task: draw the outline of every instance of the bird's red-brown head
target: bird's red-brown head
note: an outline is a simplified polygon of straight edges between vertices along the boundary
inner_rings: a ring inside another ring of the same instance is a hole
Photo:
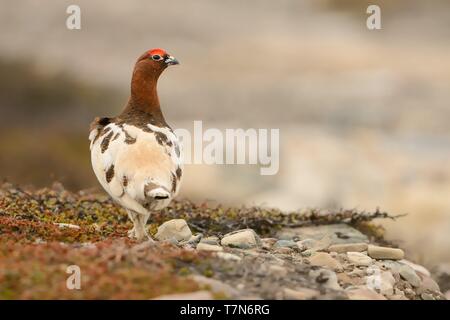
[[[132,109],[137,109],[145,111],[149,113],[159,113],[159,101],[156,88],[158,79],[161,74],[168,66],[179,64],[178,60],[166,52],[164,49],[156,48],[147,51],[140,56],[136,62],[133,73],[131,84],[131,96],[126,111]]]
[[[148,76],[155,76],[157,79],[164,69],[171,65],[175,65],[179,64],[178,60],[169,54],[163,49],[156,48],[147,51],[140,56],[137,61],[135,67],[135,72],[140,71],[144,72]]]

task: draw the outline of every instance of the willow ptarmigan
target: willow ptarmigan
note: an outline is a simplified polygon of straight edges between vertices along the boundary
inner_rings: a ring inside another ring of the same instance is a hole
[[[134,226],[129,232],[129,236],[138,240],[151,239],[148,235],[145,227],[152,210],[159,210],[167,206],[179,190],[182,174],[181,151],[178,139],[166,122],[162,114],[157,93],[157,82],[160,75],[168,66],[179,64],[176,59],[161,49],[154,49],[146,52],[138,58],[134,68],[131,83],[131,95],[127,104],[121,114],[113,118],[96,118],[91,125],[89,140],[90,140],[91,158],[93,169],[101,185],[113,199],[125,208]]]

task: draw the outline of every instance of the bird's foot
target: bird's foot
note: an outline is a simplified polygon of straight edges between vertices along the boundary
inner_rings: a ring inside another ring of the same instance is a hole
[[[155,244],[156,242],[154,239],[147,234],[146,237],[146,242],[150,244]]]
[[[144,235],[146,236],[138,237],[134,238],[139,242],[143,242],[147,243],[152,244],[156,243],[154,239],[153,239],[148,235]]]
[[[134,237],[137,241],[142,242],[144,242],[155,243],[155,239],[154,241],[145,229],[143,232],[135,232]]]
[[[133,227],[132,229],[127,232],[129,238],[134,239],[138,238],[136,236],[135,228]]]

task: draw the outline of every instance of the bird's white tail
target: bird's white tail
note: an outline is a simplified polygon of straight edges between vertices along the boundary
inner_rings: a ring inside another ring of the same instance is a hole
[[[166,189],[162,187],[157,187],[146,192],[146,196],[150,198],[153,198],[157,200],[168,199],[170,196],[170,192]]]

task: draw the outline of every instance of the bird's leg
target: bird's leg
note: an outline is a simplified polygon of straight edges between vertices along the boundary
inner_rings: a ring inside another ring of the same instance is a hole
[[[143,241],[144,239],[148,239],[149,241],[154,242],[154,240],[149,236],[146,228],[146,224],[148,219],[150,215],[148,214],[145,215],[137,213],[131,210],[127,210],[130,219],[133,223],[133,227],[132,229],[128,231],[128,236],[133,239],[137,239],[139,241]]]
[[[146,235],[149,241],[153,243],[154,241],[150,235],[148,234],[148,230],[146,226],[149,218],[150,216],[150,214],[146,214],[148,215],[143,216],[143,223],[145,230]]]
[[[128,231],[128,237],[133,238],[131,239],[136,238],[136,226],[138,223],[137,214],[134,212],[130,210],[127,210],[128,215],[130,219],[133,223],[133,227],[132,229]]]
[[[138,226],[136,230],[136,236],[139,241],[146,239],[153,242],[153,240],[149,235],[146,226],[147,221],[149,217],[149,214],[144,215],[142,214],[138,214],[137,216],[138,222]]]

